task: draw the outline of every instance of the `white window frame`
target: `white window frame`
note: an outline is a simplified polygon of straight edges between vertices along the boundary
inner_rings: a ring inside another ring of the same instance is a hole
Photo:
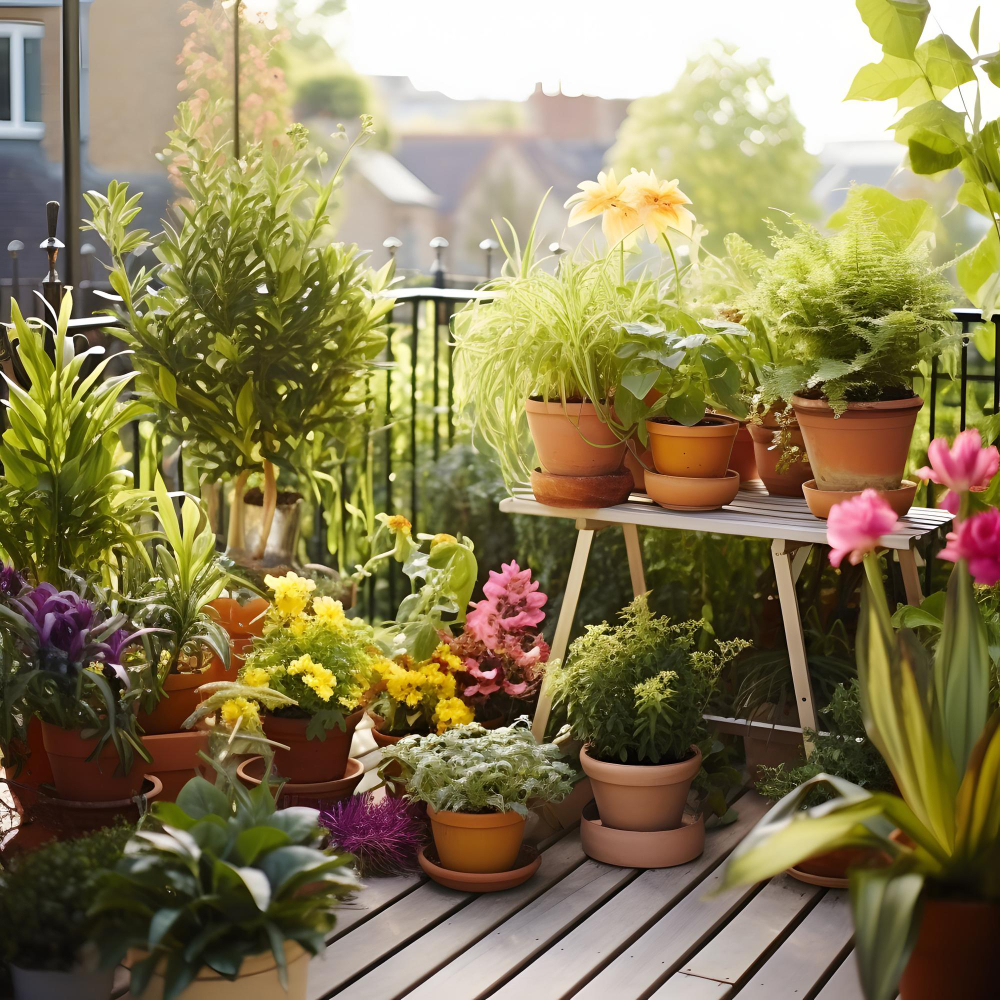
[[[30,122],[25,120],[25,103],[24,44],[25,39],[42,39],[44,35],[44,25],[36,22],[0,21],[0,37],[10,38],[10,71],[11,121],[0,120],[0,138],[39,139],[45,135],[45,122]]]

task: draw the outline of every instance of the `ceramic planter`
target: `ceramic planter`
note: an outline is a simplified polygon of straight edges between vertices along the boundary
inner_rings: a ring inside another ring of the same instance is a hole
[[[645,421],[656,472],[662,475],[678,477],[718,478],[727,474],[736,436],[741,423],[734,418],[719,414],[707,414],[698,425],[688,426],[662,418]]]
[[[567,403],[529,399],[525,405],[529,428],[542,470],[552,475],[573,477],[611,475],[622,468],[626,447],[600,417],[593,403]]]
[[[243,960],[238,977],[234,980],[226,979],[207,968],[201,969],[192,983],[184,989],[181,995],[184,1000],[300,1000],[306,1000],[309,954],[295,942],[285,942],[285,957],[287,968],[287,992],[281,985],[276,964],[271,953],[250,957]],[[165,983],[162,973],[153,973],[146,990],[141,995],[141,1000],[163,1000]],[[131,956],[133,962],[143,958],[142,954]]]
[[[802,432],[817,486],[821,490],[860,491],[868,488],[895,490],[900,488],[917,414],[924,402],[920,397],[869,403],[849,403],[838,418],[828,402],[822,399],[809,399],[795,395],[791,401]]]
[[[437,811],[427,805],[427,815],[430,820],[437,854],[443,867],[455,871],[473,873],[496,873],[510,871],[514,866],[521,848],[527,818],[513,811],[481,814],[447,811]]]
[[[233,505],[231,516],[239,520],[230,533],[230,541],[225,554],[239,565],[253,570],[281,575],[291,571],[300,572],[304,569],[296,556],[301,527],[302,497],[293,493],[280,493],[261,558],[256,555],[264,529],[264,517],[263,496],[260,490],[249,490],[242,499]]]
[[[11,781],[29,788],[37,788],[41,785],[53,783],[52,770],[44,744],[41,722],[35,715],[28,721],[25,744],[26,759],[16,778],[9,772],[7,776]]]
[[[734,442],[729,462],[729,468],[737,472],[741,483],[759,479],[753,439],[750,433],[747,421],[741,421]]]
[[[199,752],[208,750],[209,732],[200,730],[142,736],[142,741],[153,760],[146,767],[146,772],[157,776],[163,784],[162,800],[173,802],[186,782],[198,774],[200,761]]]
[[[583,808],[580,824],[581,843],[586,854],[595,860],[612,865],[630,868],[665,868],[687,863],[700,855],[704,851],[705,835],[704,815],[684,812],[681,822],[676,828],[658,831],[635,831],[612,828],[601,821],[596,804],[592,802]]]
[[[996,946],[1000,936],[1000,904],[927,899],[924,903],[918,939],[899,983],[899,1000],[940,1000],[947,997],[959,997],[963,1000],[994,1000],[1000,990],[1000,949]]]
[[[278,808],[305,807],[321,809],[333,802],[346,798],[352,795],[364,776],[365,770],[361,761],[355,758],[349,758],[343,778],[331,781],[312,783],[298,783],[286,782],[281,785],[277,800]],[[264,759],[256,755],[245,760],[237,767],[237,773],[241,781],[248,787],[257,787],[263,781],[264,771]]]
[[[181,673],[171,673],[166,676],[163,683],[164,695],[150,713],[140,712],[138,719],[139,725],[146,734],[155,735],[182,732],[184,722],[198,707],[202,699],[197,689],[207,681],[207,671],[193,671]]]
[[[701,766],[701,752],[692,744],[690,757],[680,763],[660,765],[632,765],[603,762],[590,755],[586,745],[580,752],[581,767],[590,779],[601,823],[607,827],[625,831],[656,832],[676,829],[681,826],[685,806],[691,785]]]
[[[9,967],[15,1000],[108,1000],[113,988],[114,970],[98,971],[52,971],[41,969],[23,969],[11,963]]]
[[[288,718],[265,714],[262,718],[264,734],[268,739],[289,746],[288,750],[274,749],[274,765],[279,775],[294,783],[313,783],[334,781],[344,777],[355,729],[364,714],[363,710],[358,710],[345,718],[345,729],[335,728],[327,731],[325,740],[311,740],[305,736],[310,719]]]
[[[261,635],[265,622],[265,615],[270,605],[268,600],[262,597],[253,598],[245,604],[240,604],[234,597],[225,597],[217,599],[206,606],[205,610],[221,624],[230,637],[231,659],[230,671],[236,670],[240,667],[253,639]]]
[[[97,738],[84,739],[77,730],[66,730],[42,721],[42,736],[52,769],[55,787],[59,796],[66,799],[104,802],[131,798],[139,794],[147,764],[138,754],[134,755],[132,766],[126,775],[122,773],[118,754],[110,740],[104,747],[99,756],[90,760],[86,759],[95,751]]]
[[[792,868],[787,869],[787,874],[802,882],[832,888],[848,888],[849,882],[848,873],[850,868],[883,866],[889,860],[886,854],[875,849],[861,848],[841,848],[815,855],[800,862]]]
[[[784,447],[774,444],[775,435],[779,427],[774,415],[769,411],[763,418],[763,423],[748,423],[747,430],[753,442],[756,467],[760,478],[770,495],[798,497],[802,495],[802,484],[814,478],[809,461],[796,461],[780,473],[777,468],[784,454]],[[795,423],[786,431],[789,445],[798,447],[802,455],[806,451],[801,429]]]

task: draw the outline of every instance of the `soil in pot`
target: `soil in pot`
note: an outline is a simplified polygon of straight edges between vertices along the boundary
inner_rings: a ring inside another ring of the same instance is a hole
[[[708,414],[697,425],[687,426],[663,417],[647,420],[646,425],[656,471],[662,475],[678,477],[721,477],[726,475],[740,423],[734,418],[719,414]]]
[[[515,812],[477,814],[447,811],[437,811],[427,805],[427,815],[430,820],[437,854],[443,867],[454,871],[476,873],[496,873],[510,871],[515,865],[523,840],[526,818]]]
[[[140,790],[147,763],[136,753],[133,758],[132,766],[126,774],[122,773],[119,755],[110,740],[95,759],[87,759],[97,746],[97,738],[84,739],[79,731],[67,730],[42,722],[42,733],[44,744],[52,769],[55,788],[61,798],[80,801],[103,802],[133,798]]]
[[[622,468],[626,446],[600,417],[594,404],[589,402],[567,402],[530,399],[525,403],[529,428],[542,470],[555,476],[599,476],[613,474]]]
[[[608,763],[591,756],[586,745],[580,752],[581,767],[590,779],[601,822],[604,826],[619,830],[649,832],[672,830],[680,826],[691,785],[701,766],[701,752],[692,744],[690,757],[678,763],[657,765]]]
[[[780,473],[777,469],[786,451],[782,445],[774,446],[775,433],[778,429],[776,420],[768,414],[762,424],[750,423],[747,429],[753,442],[756,465],[759,477],[770,495],[798,497],[802,495],[802,484],[813,478],[812,468],[808,461],[795,461]],[[805,454],[805,445],[801,430],[796,426],[791,426],[786,434],[789,446],[798,446],[800,456]]]
[[[173,803],[184,784],[199,773],[199,752],[209,750],[209,732],[201,730],[189,731],[143,736],[142,741],[153,760],[145,767],[146,773],[155,774],[163,784],[161,799]]]
[[[267,714],[262,717],[264,733],[268,739],[289,746],[288,750],[274,749],[274,764],[278,773],[289,781],[297,783],[313,783],[334,781],[344,777],[355,729],[364,714],[363,710],[358,710],[345,718],[346,729],[335,728],[326,731],[325,740],[310,740],[305,736],[310,719],[290,718]]]
[[[924,403],[919,396],[873,402],[848,403],[846,410],[837,417],[828,401],[796,395],[791,401],[802,432],[817,486],[822,490],[859,491],[868,488],[895,490],[900,487],[918,411]]]

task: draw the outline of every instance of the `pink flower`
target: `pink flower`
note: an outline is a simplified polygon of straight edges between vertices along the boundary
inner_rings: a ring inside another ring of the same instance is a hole
[[[928,447],[929,466],[916,470],[915,474],[921,478],[948,487],[949,491],[943,499],[943,506],[953,514],[958,514],[960,498],[959,494],[971,491],[980,491],[987,488],[1000,467],[1000,453],[995,446],[983,447],[980,432],[975,429],[968,429],[957,435],[950,450],[945,438],[935,438]]]
[[[834,567],[839,567],[844,557],[848,555],[851,565],[857,565],[867,553],[877,546],[881,537],[895,527],[897,520],[895,513],[875,490],[867,489],[859,496],[835,505],[831,510],[828,520],[827,539],[831,547],[830,562]]]
[[[987,511],[970,517],[957,525],[955,530],[947,534],[947,545],[939,554],[940,559],[953,562],[965,560],[976,583],[985,586],[991,586],[1000,582],[1000,512],[995,507]]]
[[[547,600],[547,595],[538,592],[539,583],[531,580],[531,569],[521,570],[514,560],[507,564],[502,564],[502,572],[490,571],[488,582],[482,587],[486,599],[470,604],[474,610],[467,615],[466,624],[470,632],[490,649],[496,649],[504,640],[501,633],[521,633],[536,626],[544,619],[545,615],[541,609]]]

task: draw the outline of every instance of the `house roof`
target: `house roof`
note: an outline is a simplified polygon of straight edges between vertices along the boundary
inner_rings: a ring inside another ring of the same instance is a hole
[[[386,198],[396,204],[404,206],[413,206],[435,208],[441,199],[432,190],[397,159],[388,153],[380,150],[357,150],[352,167]]]

